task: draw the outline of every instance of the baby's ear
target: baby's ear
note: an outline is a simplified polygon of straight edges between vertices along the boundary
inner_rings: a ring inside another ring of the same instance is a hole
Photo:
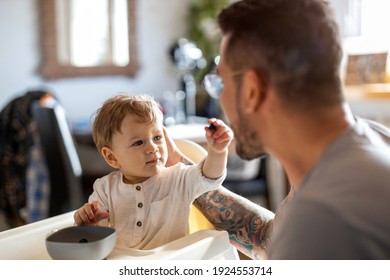
[[[101,153],[107,163],[112,167],[118,169],[120,168],[120,165],[115,156],[111,148],[107,147],[103,147],[101,150]]]

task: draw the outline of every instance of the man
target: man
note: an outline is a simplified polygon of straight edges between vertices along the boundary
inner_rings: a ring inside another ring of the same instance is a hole
[[[379,124],[353,117],[344,100],[339,72],[342,51],[337,27],[327,3],[321,0],[243,0],[232,4],[221,12],[218,19],[223,35],[220,52],[221,57],[217,72],[223,82],[217,85],[222,88],[220,97],[221,105],[235,134],[238,154],[245,159],[251,159],[268,154],[275,156],[284,168],[292,188],[291,192],[279,208],[276,215],[224,189],[210,192],[197,199],[196,203],[215,226],[229,232],[232,242],[244,253],[254,258],[291,259],[390,259],[390,131]],[[214,84],[218,77],[214,76]]]

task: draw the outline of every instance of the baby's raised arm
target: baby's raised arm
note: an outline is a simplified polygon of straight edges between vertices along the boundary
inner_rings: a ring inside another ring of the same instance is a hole
[[[209,120],[210,126],[205,128],[206,134],[206,138],[208,145],[208,154],[204,162],[202,169],[203,175],[211,179],[215,179],[219,178],[224,175],[227,163],[228,152],[228,148],[233,138],[233,133],[229,127],[221,120],[213,118]]]
[[[106,219],[109,217],[109,212],[100,212],[99,209],[99,205],[97,201],[93,201],[95,202],[85,204],[76,211],[74,215],[74,220],[76,225],[94,225],[98,224],[101,220]]]

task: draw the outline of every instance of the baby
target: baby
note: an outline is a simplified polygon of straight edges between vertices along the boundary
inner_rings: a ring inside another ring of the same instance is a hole
[[[209,122],[212,128],[205,127],[205,131],[208,148],[208,155],[200,164],[191,166],[180,163],[170,167],[165,167],[168,156],[167,145],[164,137],[163,122],[163,115],[157,102],[151,96],[119,95],[108,99],[97,112],[93,125],[93,138],[99,151],[109,165],[117,170],[95,181],[89,201],[75,212],[74,217],[76,225],[111,225],[117,230],[117,245],[140,249],[151,249],[184,236],[188,226],[189,211],[193,200],[206,191],[217,189],[225,179],[228,149],[233,137],[231,130],[220,120],[210,118]]]

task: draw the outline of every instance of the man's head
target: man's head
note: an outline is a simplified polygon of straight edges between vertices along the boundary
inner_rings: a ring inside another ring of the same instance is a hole
[[[244,158],[250,159],[263,154],[261,135],[252,128],[242,109],[255,104],[240,104],[243,94],[251,94],[245,91],[246,79],[249,72],[256,81],[256,86],[263,96],[271,89],[286,109],[299,111],[305,114],[314,114],[320,109],[340,104],[343,100],[339,75],[339,69],[342,56],[342,50],[337,27],[330,9],[324,0],[243,0],[234,3],[223,10],[217,18],[224,37],[221,49],[221,59],[218,71],[222,78],[225,86],[221,96],[222,107],[230,121],[238,142],[238,153]]]
[[[233,71],[240,69],[255,69],[267,77],[282,99],[292,106],[312,108],[316,106],[326,106],[341,101],[339,71],[342,54],[338,28],[330,8],[324,0],[244,0],[235,3],[221,12],[218,19],[220,27],[224,35],[229,35],[229,41],[225,52],[226,62]],[[318,91],[323,87],[334,92]]]

